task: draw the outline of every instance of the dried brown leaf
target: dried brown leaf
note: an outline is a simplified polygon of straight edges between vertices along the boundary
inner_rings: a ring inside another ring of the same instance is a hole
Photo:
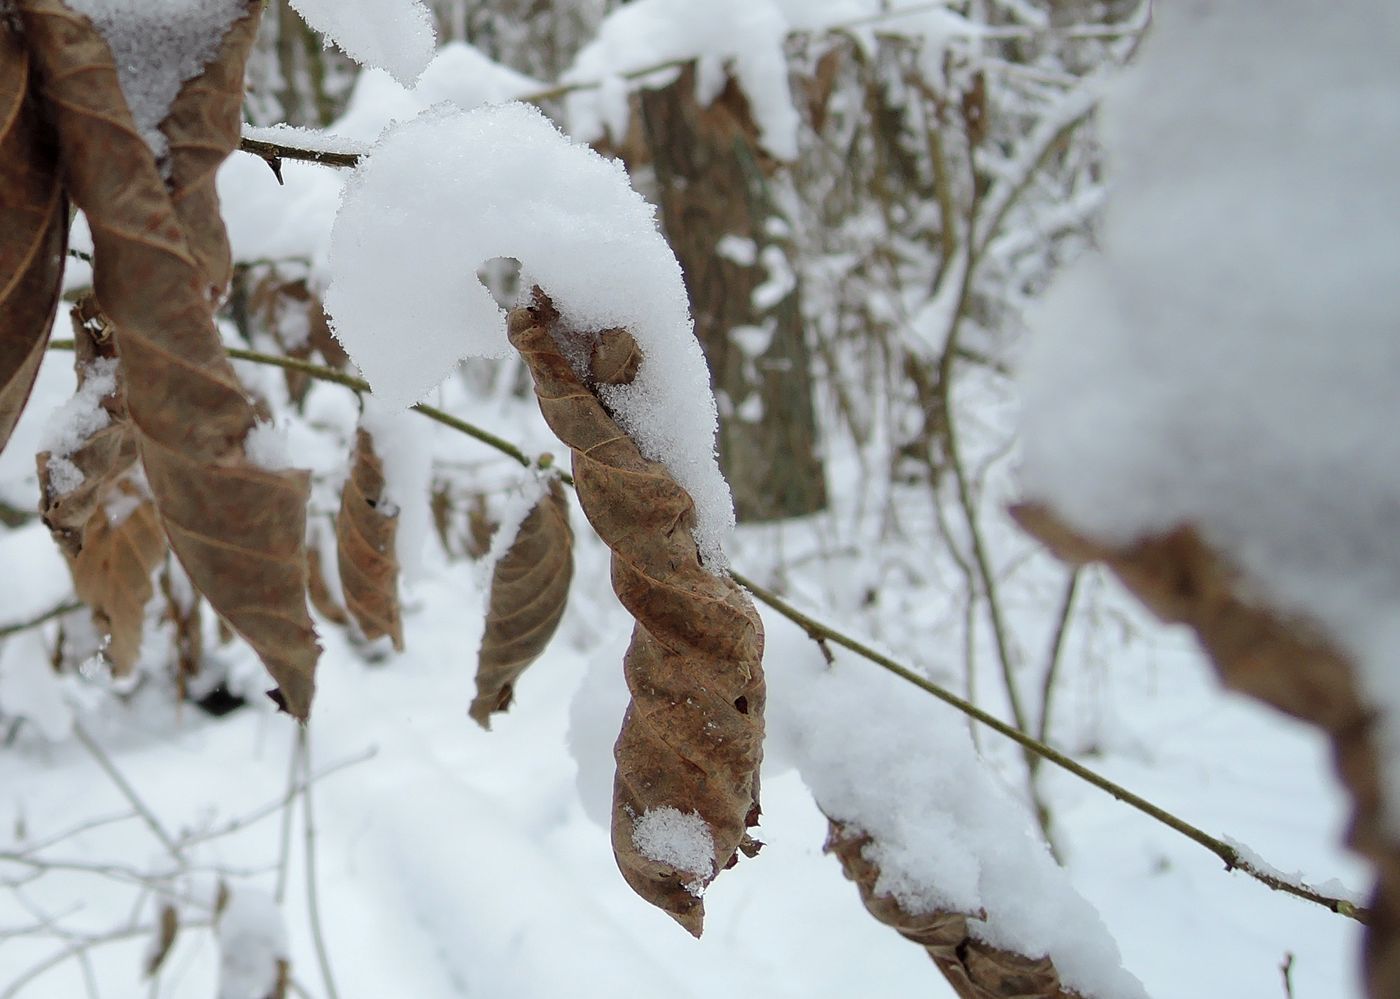
[[[512,702],[515,682],[543,652],[563,615],[573,572],[573,535],[568,516],[568,503],[561,483],[555,478],[520,525],[512,543],[493,568],[488,611],[478,658],[476,681],[477,693],[468,712],[483,728],[490,729],[490,715],[507,710]]]
[[[87,213],[95,243],[94,286],[103,311],[113,321],[127,388],[126,403],[145,471],[170,543],[198,591],[252,645],[280,687],[277,697],[294,716],[305,719],[312,696],[318,648],[306,605],[305,509],[310,477],[303,471],[261,469],[246,459],[244,444],[255,414],[229,363],[213,322],[213,303],[228,281],[227,242],[214,191],[214,169],[239,142],[243,67],[262,5],[251,1],[201,76],[185,84],[168,117],[170,185],[131,121],[108,46],[87,21],[56,0],[18,0],[28,46],[36,61],[63,156],[70,196]]]
[[[345,610],[332,594],[326,576],[320,549],[312,543],[308,548],[308,595],[314,608],[331,623],[342,626],[348,625],[350,619]]]
[[[401,651],[403,644],[398,588],[399,568],[395,550],[399,510],[386,498],[383,464],[375,452],[371,435],[361,427],[357,434],[350,475],[344,484],[336,526],[339,573],[346,608],[367,640],[389,635],[395,649]]]
[[[1051,960],[1045,956],[1032,957],[996,948],[971,935],[969,923],[980,915],[940,911],[913,913],[891,895],[879,893],[876,888],[881,871],[865,854],[871,837],[859,830],[830,819],[826,851],[837,856],[847,877],[856,884],[865,907],[875,918],[924,948],[961,999],[1071,999],[1079,994],[1064,987]]]
[[[1239,572],[1202,540],[1191,524],[1124,545],[1108,545],[1071,528],[1044,505],[1026,504],[1011,510],[1017,522],[1061,558],[1072,563],[1101,562],[1109,567],[1136,596],[1162,620],[1190,625],[1227,685],[1321,727],[1331,736],[1338,775],[1353,797],[1354,815],[1348,838],[1352,846],[1375,863],[1377,872],[1366,945],[1368,990],[1373,999],[1400,995],[1400,845],[1384,815],[1381,756],[1374,715],[1360,695],[1355,669],[1346,656],[1310,622],[1276,612],[1246,598]]]
[[[617,744],[612,837],[615,856],[625,878],[638,895],[667,912],[692,934],[701,934],[704,907],[698,891],[755,845],[746,831],[758,822],[765,690],[761,666],[762,624],[746,594],[728,577],[712,573],[700,563],[692,531],[695,522],[693,500],[661,464],[646,459],[569,364],[556,341],[557,317],[541,295],[534,309],[515,309],[509,320],[510,339],[529,365],[541,410],[554,433],[571,449],[574,476],[581,505],[595,530],[613,552],[612,579],[615,592],[637,622],[623,666],[632,696]],[[712,870],[700,877],[644,854],[634,838],[639,818],[662,807],[701,817],[715,845]],[[611,330],[604,340],[628,335]]]
[[[328,318],[320,300],[310,288],[305,277],[288,277],[275,267],[268,267],[254,283],[248,295],[247,308],[257,328],[271,335],[286,356],[298,359],[311,359],[317,352],[328,366],[340,370],[348,364],[348,356],[330,331]],[[312,383],[310,375],[289,369],[284,372],[289,394],[293,401],[301,402]]]
[[[173,945],[179,929],[178,913],[174,906],[167,903],[161,909],[158,928],[158,935],[153,942],[146,963],[145,974],[148,978],[154,975],[161,968]]]
[[[4,448],[28,398],[44,352],[59,294],[67,244],[68,214],[61,179],[56,142],[31,85],[31,61],[17,27],[8,19],[0,16],[0,451]]]
[[[82,547],[70,564],[77,596],[90,608],[99,629],[111,637],[106,652],[116,676],[128,675],[137,660],[144,629],[145,608],[154,593],[153,574],[165,559],[167,546],[153,503],[133,480],[125,477],[112,485],[86,527]]]
[[[136,462],[137,448],[126,414],[123,382],[109,325],[98,311],[94,298],[85,295],[71,310],[78,392],[82,391],[99,360],[115,368],[114,387],[97,402],[106,422],[91,432],[74,450],[60,456],[44,451],[36,457],[41,494],[40,513],[56,542],[70,559],[77,556],[84,544],[84,534],[114,482]],[[74,484],[74,472],[81,478]]]

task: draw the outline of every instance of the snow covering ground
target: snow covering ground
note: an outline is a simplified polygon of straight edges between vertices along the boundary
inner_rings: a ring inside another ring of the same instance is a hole
[[[619,667],[632,625],[609,590],[606,551],[581,531],[569,608],[549,652],[517,684],[517,704],[484,733],[466,715],[484,600],[480,566],[447,559],[425,530],[415,530],[421,567],[405,593],[403,654],[361,648],[329,625],[305,762],[294,726],[259,695],[268,682],[247,648],[209,644],[210,670],[253,703],[217,721],[172,699],[154,678],[115,690],[98,667],[55,679],[47,665],[56,625],[27,630],[0,646],[0,711],[24,717],[0,757],[0,996],[210,996],[223,970],[223,999],[265,986],[271,960],[290,953],[296,989],[323,997],[305,883],[315,880],[321,935],[341,996],[880,996],[949,993],[922,952],[868,917],[835,861],[820,854],[826,826],[809,784],[829,810],[881,798],[882,832],[924,845],[909,856],[886,855],[893,889],[921,899],[899,872],[935,871],[943,882],[936,904],[1007,906],[1073,977],[1113,982],[1114,995],[1131,995],[1085,906],[1063,900],[1069,883],[1098,911],[1129,969],[1157,999],[1211,995],[1283,997],[1286,960],[1294,996],[1355,997],[1358,925],[1227,872],[1202,849],[1065,774],[1047,773],[1045,787],[1068,877],[1031,858],[1017,819],[1019,752],[986,732],[977,737],[991,770],[975,774],[962,716],[842,653],[830,671],[801,629],[766,611],[774,732],[763,779],[762,855],[727,872],[706,892],[708,933],[697,942],[630,892],[615,869],[606,826],[611,750],[625,701]],[[1056,700],[1054,741],[1115,779],[1281,868],[1364,891],[1366,871],[1337,847],[1345,813],[1317,735],[1218,690],[1185,635],[1148,623],[1108,581],[1091,576],[1084,611],[1070,630]],[[855,494],[865,472],[836,446],[828,456],[834,510],[798,523],[739,531],[728,548],[734,564],[765,581],[780,573],[795,600],[907,657],[944,684],[962,684],[963,646],[947,640],[950,602],[933,566],[894,587],[883,565],[923,554],[853,545],[875,517]],[[234,157],[219,178],[239,258],[295,258],[323,280],[331,276],[330,231],[343,179],[320,168],[285,163],[285,189],[253,157]],[[66,569],[40,524],[0,532],[0,565],[25,567],[0,577],[0,624],[23,621],[69,599]],[[329,510],[358,412],[346,389],[319,384],[285,429],[288,449],[319,476],[313,503]],[[431,400],[536,452],[559,450],[533,405],[477,372],[443,382]],[[33,458],[48,419],[73,393],[69,357],[47,358],[29,409],[0,461],[0,500],[23,509],[35,501]],[[529,475],[470,441],[424,421],[406,466],[422,480],[423,454],[494,485],[497,507]],[[363,142],[423,111],[424,97],[368,74],[338,131]],[[1030,555],[1007,612],[1016,633],[1037,633],[1061,569]],[[975,412],[998,448],[1008,427],[1006,386],[984,371],[960,383],[958,404]],[[153,880],[187,920],[154,986],[141,980],[159,907]],[[922,545],[936,536],[926,496],[895,495],[903,522]],[[323,773],[288,827],[275,805],[304,772]],[[240,364],[240,376],[282,408],[280,375]],[[841,768],[868,750],[909,746],[902,760],[870,753],[866,785]],[[216,931],[201,925],[222,880],[233,887]],[[822,764],[822,729],[838,732],[853,751]],[[1014,527],[1001,516],[988,529],[998,549],[1015,547]],[[126,776],[147,815],[137,814],[101,760]],[[998,684],[987,648],[977,648],[982,692]],[[286,939],[265,915],[281,895]],[[1011,496],[1005,474],[987,504]],[[792,2],[755,6],[792,17]],[[462,120],[439,108],[420,121]],[[868,3],[820,4],[861,14]]]

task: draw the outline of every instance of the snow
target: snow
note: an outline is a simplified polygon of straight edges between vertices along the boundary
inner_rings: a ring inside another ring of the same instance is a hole
[[[769,752],[796,767],[826,815],[871,836],[865,855],[881,869],[876,892],[892,896],[911,914],[945,911],[986,914],[986,920],[969,919],[970,932],[987,942],[1026,955],[1050,954],[1065,984],[1087,996],[1120,999],[1147,996],[1140,983],[1123,969],[1118,949],[1098,913],[1077,891],[1033,830],[1029,814],[975,752],[962,719],[930,698],[914,696],[907,685],[865,663],[841,662],[830,669],[806,634],[784,619],[770,624],[766,618]]]
[[[432,57],[435,39],[431,13],[421,0],[289,0],[291,5],[313,29],[324,34],[354,60],[365,66],[383,69],[404,85],[409,85],[424,69]]]
[[[663,463],[696,502],[698,544],[708,565],[723,566],[722,541],[733,525],[732,500],[715,458],[716,413],[705,360],[693,333],[685,287],[676,259],[658,229],[654,210],[631,188],[622,166],[564,138],[540,112],[522,104],[466,112],[438,107],[387,131],[349,182],[332,234],[330,284],[325,300],[336,334],[382,401],[391,406],[406,406],[419,400],[465,356],[499,357],[508,354],[503,312],[474,275],[480,263],[505,256],[522,261],[527,286],[536,282],[550,296],[565,322],[582,332],[625,326],[635,336],[645,358],[633,384],[609,389],[605,399],[646,456]]]
[[[244,449],[247,459],[258,467],[270,471],[280,471],[296,467],[297,463],[289,445],[287,429],[272,422],[257,421],[249,430],[244,441]]]
[[[702,894],[704,885],[714,874],[715,847],[708,823],[696,812],[685,813],[673,807],[665,806],[646,811],[635,820],[632,837],[634,847],[647,858],[693,876],[694,880],[686,885],[688,891],[697,896]]]
[[[218,917],[217,932],[221,953],[218,999],[260,999],[272,993],[278,977],[278,962],[289,959],[287,935],[280,908],[271,895],[252,885],[240,884],[230,888],[224,909]]]
[[[103,36],[111,50],[121,88],[139,132],[158,159],[164,156],[169,145],[159,128],[184,82],[198,75],[208,61],[216,55],[227,29],[247,10],[242,0],[65,0],[71,9],[86,16]]]
[[[0,711],[7,715],[24,720],[35,726],[45,739],[56,741],[66,738],[71,732],[74,716],[65,693],[68,682],[52,669],[42,639],[31,631],[0,646]]]
[[[795,32],[819,33],[851,25],[857,38],[871,41],[871,32],[858,26],[897,18],[900,33],[924,40],[924,57],[934,63],[953,39],[976,37],[977,29],[958,14],[921,0],[890,4],[874,0],[710,0],[704,4],[685,0],[633,0],[605,17],[593,40],[580,50],[561,81],[579,88],[565,97],[569,132],[583,141],[594,142],[608,135],[618,139],[627,131],[629,91],[644,86],[662,86],[674,79],[674,70],[646,71],[665,64],[697,60],[697,101],[706,106],[721,92],[726,75],[731,73],[748,101],[761,145],[778,160],[793,160],[797,157],[800,120],[789,86],[785,42]]]
[[[1037,317],[1022,371],[1025,493],[1048,502],[1079,529],[1115,542],[1189,523],[1239,568],[1258,599],[1319,622],[1358,663],[1363,691],[1382,714],[1391,824],[1400,830],[1400,616],[1400,438],[1393,432],[1394,376],[1400,365],[1394,318],[1400,311],[1400,249],[1392,221],[1400,216],[1399,71],[1390,41],[1400,29],[1400,10],[1380,1],[1327,10],[1301,1],[1242,0],[1233,4],[1163,3],[1138,65],[1106,109],[1113,190],[1096,252],[1059,282]]]
[[[68,401],[50,415],[40,440],[40,449],[49,452],[48,472],[50,485],[58,495],[66,494],[81,485],[84,479],[83,473],[68,457],[82,447],[92,436],[110,424],[110,416],[101,404],[102,399],[115,390],[117,363],[115,359],[98,358],[88,365],[83,383]]]

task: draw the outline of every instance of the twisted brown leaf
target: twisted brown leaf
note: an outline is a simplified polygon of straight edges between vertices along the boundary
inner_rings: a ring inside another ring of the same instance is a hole
[[[1048,956],[1031,957],[993,947],[971,935],[968,921],[979,917],[963,913],[940,911],[914,914],[893,897],[876,891],[881,869],[864,854],[871,837],[860,830],[831,819],[825,851],[836,855],[847,877],[854,882],[868,911],[878,920],[924,948],[961,999],[1071,999],[1079,994],[1065,988]]]
[[[612,579],[617,596],[637,621],[623,667],[632,696],[617,743],[612,842],[619,867],[632,889],[698,936],[704,921],[700,893],[716,874],[736,862],[739,849],[750,855],[757,849],[746,830],[757,823],[765,689],[761,667],[762,627],[749,599],[733,580],[702,567],[693,537],[694,503],[661,464],[645,459],[560,352],[558,317],[540,295],[535,308],[514,310],[509,319],[510,339],[529,365],[542,412],[554,433],[571,448],[574,476],[581,505],[595,530],[613,552]],[[667,809],[702,818],[714,846],[710,871],[683,870],[642,850],[637,843],[637,824],[647,813]],[[609,330],[598,353],[612,355],[626,332]]]
[[[568,516],[568,504],[560,481],[554,478],[519,527],[511,546],[494,565],[485,628],[479,652],[476,679],[477,693],[468,712],[483,728],[490,729],[490,715],[509,709],[516,680],[542,654],[562,618],[573,573],[573,535]]]
[[[255,414],[225,355],[213,322],[212,307],[228,280],[227,239],[215,205],[214,168],[239,142],[242,69],[262,5],[252,2],[225,35],[218,53],[199,78],[184,85],[168,117],[170,185],[130,119],[107,44],[88,22],[56,0],[18,0],[27,43],[37,64],[62,152],[69,194],[88,216],[95,244],[94,285],[102,309],[116,325],[119,352],[128,387],[126,402],[145,469],[169,541],[195,586],[256,651],[278,684],[277,700],[295,717],[307,717],[318,649],[306,605],[305,507],[310,483],[306,472],[262,469],[247,460],[243,448]]]
[[[45,347],[59,295],[67,242],[68,218],[53,134],[31,89],[31,62],[16,25],[0,15],[0,451],[5,446],[29,396]]]
[[[1400,995],[1400,844],[1384,814],[1381,756],[1374,715],[1360,696],[1355,668],[1344,654],[1308,622],[1279,614],[1245,599],[1239,573],[1207,545],[1191,525],[1121,546],[1108,545],[1075,531],[1044,506],[1029,504],[1011,510],[1018,523],[1064,560],[1076,564],[1095,561],[1105,563],[1144,604],[1163,620],[1190,625],[1227,685],[1319,726],[1331,735],[1337,772],[1353,798],[1354,814],[1348,838],[1352,846],[1376,864],[1377,876],[1366,943],[1368,993],[1376,999]]]
[[[365,638],[371,640],[387,635],[398,652],[404,648],[397,587],[399,568],[395,550],[399,511],[386,498],[383,464],[375,452],[371,435],[361,427],[357,434],[350,475],[344,484],[336,528],[339,572],[346,608]]]
[[[58,545],[72,559],[83,547],[84,534],[114,482],[133,465],[137,457],[136,445],[126,414],[124,385],[110,325],[99,313],[94,298],[85,295],[71,310],[78,392],[82,393],[99,362],[113,373],[113,387],[96,402],[106,422],[92,431],[77,447],[59,456],[46,451],[36,456],[41,490],[40,513]],[[81,480],[73,482],[75,471]]]
[[[137,660],[144,629],[145,608],[154,593],[153,574],[165,559],[167,548],[154,505],[136,483],[127,478],[115,482],[85,528],[83,545],[70,565],[78,598],[90,608],[99,630],[111,636],[106,652],[116,676],[128,675]]]

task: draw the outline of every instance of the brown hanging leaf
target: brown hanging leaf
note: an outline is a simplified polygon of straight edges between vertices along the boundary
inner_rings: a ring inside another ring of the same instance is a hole
[[[554,335],[560,332],[557,314],[537,292],[535,308],[516,309],[509,318],[509,337],[531,370],[540,407],[553,432],[572,450],[573,473],[581,505],[593,527],[612,551],[613,589],[637,622],[623,666],[632,696],[617,743],[612,840],[617,863],[632,889],[699,937],[703,921],[701,893],[717,873],[758,848],[746,831],[758,822],[765,690],[761,666],[762,624],[747,596],[732,579],[712,573],[700,564],[693,534],[694,502],[661,465],[646,459],[564,357]],[[709,871],[685,870],[638,845],[638,821],[665,808],[701,819],[709,832],[713,851]],[[631,339],[624,331],[607,331],[601,353],[627,355],[634,347],[607,341]]]
[[[127,408],[163,527],[193,584],[253,647],[279,685],[278,701],[300,720],[309,712],[318,648],[306,604],[305,510],[310,478],[304,471],[262,469],[246,459],[244,445],[255,414],[225,355],[213,322],[212,306],[229,280],[228,249],[214,188],[215,167],[239,142],[243,67],[262,5],[251,1],[199,78],[185,84],[168,117],[170,184],[130,119],[108,45],[89,23],[56,0],[17,0],[27,43],[38,66],[65,164],[69,193],[88,216],[95,243],[94,286],[103,311],[116,325],[119,354],[127,385]]]
[[[314,544],[309,544],[308,549],[308,593],[313,607],[331,623],[342,626],[348,625],[350,619],[345,610],[332,594],[326,576],[320,549]]]
[[[1122,546],[1107,545],[1072,529],[1046,507],[1027,503],[1011,510],[1020,525],[1062,559],[1073,564],[1102,561],[1158,618],[1191,626],[1225,684],[1325,729],[1331,735],[1338,774],[1353,798],[1354,814],[1348,838],[1352,846],[1375,863],[1377,875],[1366,942],[1368,994],[1376,999],[1400,995],[1400,844],[1386,820],[1381,779],[1384,772],[1374,714],[1360,695],[1355,670],[1346,656],[1311,624],[1247,601],[1238,572],[1208,546],[1190,524]]]
[[[87,399],[82,408],[93,428],[82,440],[58,455],[46,450],[37,456],[38,474],[41,490],[40,513],[58,545],[72,559],[83,547],[84,533],[114,481],[125,473],[137,460],[136,444],[126,416],[125,395],[110,325],[99,313],[94,297],[85,295],[70,311],[74,336],[77,397]],[[111,380],[110,390],[95,399],[92,391],[84,392],[93,376]]]
[[[477,693],[468,712],[483,728],[490,729],[490,715],[509,709],[516,680],[542,654],[563,615],[573,571],[573,533],[569,523],[568,505],[561,482],[554,478],[519,527],[512,544],[494,565],[485,628],[479,652],[476,679]]]
[[[70,565],[77,595],[91,610],[99,629],[111,636],[106,651],[115,676],[128,675],[137,660],[144,629],[145,608],[154,593],[153,574],[165,559],[167,548],[152,501],[131,478],[122,478],[111,487],[85,529],[83,546]]]
[[[174,944],[179,928],[178,911],[167,902],[161,909],[157,936],[153,942],[146,961],[145,975],[148,979],[160,969]]]
[[[924,948],[961,999],[1071,999],[1079,994],[1064,987],[1052,962],[1047,956],[1031,957],[993,947],[971,935],[969,921],[979,915],[941,911],[912,913],[891,896],[876,891],[881,871],[864,853],[871,837],[855,828],[830,819],[825,851],[836,855],[847,877],[854,882],[868,911],[878,920]]]
[[[375,452],[371,435],[361,427],[357,434],[350,475],[344,484],[336,526],[339,573],[346,607],[365,638],[371,640],[388,635],[397,651],[404,649],[397,587],[399,570],[395,547],[399,510],[386,498],[383,464]]]
[[[348,363],[348,356],[330,331],[328,319],[321,301],[311,290],[305,278],[289,278],[275,267],[268,267],[254,284],[248,296],[247,308],[257,328],[271,335],[286,356],[297,359],[309,360],[318,352],[328,366],[342,370]],[[310,375],[289,369],[284,372],[290,398],[299,403],[304,397],[312,382]]]
[[[0,451],[4,448],[27,401],[45,348],[59,296],[67,243],[68,217],[54,137],[31,86],[31,62],[16,24],[0,16]]]

